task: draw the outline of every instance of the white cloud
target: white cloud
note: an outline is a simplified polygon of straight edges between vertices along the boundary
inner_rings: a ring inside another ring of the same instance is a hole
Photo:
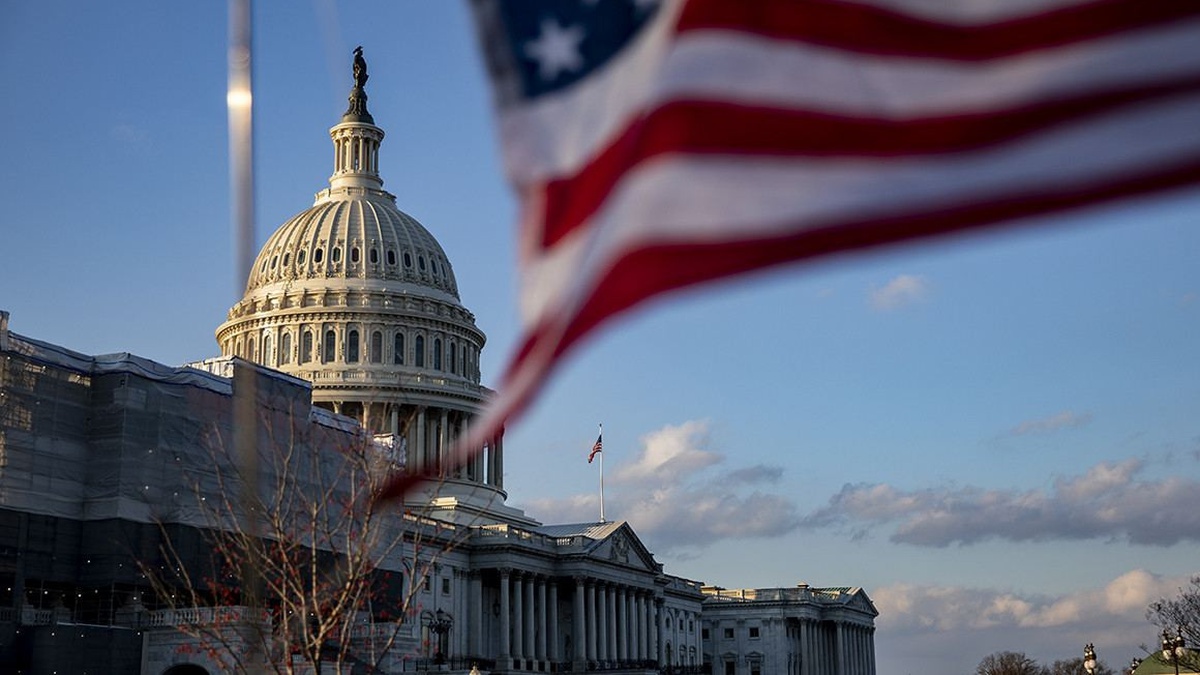
[[[928,292],[928,283],[923,277],[905,274],[897,276],[881,287],[872,288],[869,298],[871,306],[878,310],[895,310],[911,304],[925,298]]]
[[[1056,478],[1049,490],[1001,490],[966,487],[901,490],[886,484],[847,484],[822,508],[806,516],[803,524],[810,528],[845,527],[855,531],[878,526],[892,526],[891,541],[921,546],[942,547],[954,544],[970,544],[991,539],[1022,541],[1121,539],[1140,545],[1168,546],[1184,541],[1200,541],[1200,481],[1176,477],[1154,480],[1140,477],[1146,467],[1141,460],[1132,459],[1117,463],[1098,463],[1081,475]]]
[[[606,516],[626,519],[653,550],[675,552],[701,549],[725,539],[777,536],[794,530],[800,523],[798,511],[790,499],[763,491],[761,487],[779,482],[783,470],[778,467],[759,465],[723,470],[709,471],[726,460],[724,456],[709,449],[709,423],[705,420],[691,420],[678,425],[669,425],[641,437],[641,451],[632,462],[618,466],[609,482],[606,497]],[[581,495],[563,499],[532,500],[527,506],[536,512],[552,514],[555,521],[594,521],[599,515],[599,496]]]
[[[720,462],[721,456],[702,448],[708,445],[708,420],[692,420],[676,426],[669,425],[641,437],[642,450],[635,462],[620,467],[615,475],[618,480],[629,481],[652,481],[656,484],[673,483],[687,478],[696,472]]]

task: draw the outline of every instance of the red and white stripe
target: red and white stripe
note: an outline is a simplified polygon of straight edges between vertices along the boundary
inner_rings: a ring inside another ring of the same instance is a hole
[[[637,42],[601,70],[566,91],[499,110],[506,169],[521,198],[522,313],[527,331],[488,411],[476,426],[480,437],[525,407],[564,352],[601,322],[657,294],[723,276],[835,252],[996,223],[1153,191],[1200,184],[1200,2],[1187,0],[668,0]]]

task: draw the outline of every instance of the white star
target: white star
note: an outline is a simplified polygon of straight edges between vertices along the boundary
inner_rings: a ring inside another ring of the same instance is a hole
[[[527,43],[524,52],[539,63],[539,77],[544,80],[552,80],[562,72],[579,70],[583,65],[583,58],[579,50],[579,46],[585,36],[581,26],[560,27],[554,19],[544,19],[541,24],[541,32],[537,39]]]

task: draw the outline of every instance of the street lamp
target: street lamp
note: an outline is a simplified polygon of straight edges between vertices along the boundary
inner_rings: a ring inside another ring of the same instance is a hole
[[[438,609],[434,617],[430,618],[427,624],[430,631],[437,636],[436,647],[434,658],[434,663],[440,665],[445,662],[446,654],[446,636],[452,628],[453,623],[453,619],[445,614],[443,610]]]
[[[1097,658],[1093,643],[1088,643],[1085,647],[1083,659],[1083,666],[1088,675],[1094,675],[1097,667]]]
[[[1179,675],[1179,662],[1185,653],[1184,647],[1184,643],[1180,627],[1174,637],[1170,636],[1165,628],[1163,632],[1161,645],[1163,658],[1173,663],[1174,667],[1175,675]]]

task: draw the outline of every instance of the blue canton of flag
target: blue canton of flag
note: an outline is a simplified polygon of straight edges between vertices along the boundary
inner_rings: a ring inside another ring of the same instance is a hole
[[[658,0],[526,0],[516,3],[494,3],[489,0],[476,0],[476,10],[480,16],[489,16],[493,20],[479,25],[493,68],[506,63],[511,70],[507,74],[491,73],[495,80],[508,82],[511,87],[510,95],[531,99],[569,87],[605,65],[652,19],[658,8]]]

